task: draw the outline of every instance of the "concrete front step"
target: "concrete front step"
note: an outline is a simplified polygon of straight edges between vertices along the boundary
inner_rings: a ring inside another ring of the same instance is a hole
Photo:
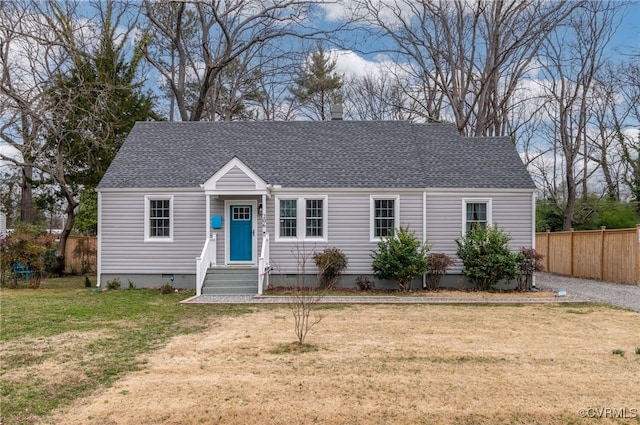
[[[222,268],[218,269],[209,269],[203,286],[202,293],[208,295],[228,295],[257,294],[258,279],[257,274],[257,268]]]

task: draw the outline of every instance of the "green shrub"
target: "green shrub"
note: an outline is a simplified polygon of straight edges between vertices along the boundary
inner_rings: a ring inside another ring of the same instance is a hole
[[[457,250],[457,255],[463,262],[464,267],[463,271],[475,284],[478,290],[485,290],[503,280],[512,280],[518,276],[518,264],[521,256],[517,253],[511,252],[508,244],[510,236],[496,225],[492,226],[476,226],[456,240]]]
[[[421,244],[413,232],[409,231],[408,227],[402,227],[393,235],[382,239],[378,244],[378,251],[370,255],[373,258],[372,267],[377,278],[394,280],[401,291],[406,292],[411,289],[411,282],[417,277],[425,273],[427,266],[426,254],[430,247],[426,244]]]
[[[443,253],[429,253],[426,257],[427,261],[426,278],[426,284],[425,289],[430,290],[434,290],[438,288],[440,283],[441,277],[446,273],[447,269],[455,263],[454,259]]]
[[[358,276],[355,281],[356,284],[360,291],[370,291],[374,289],[375,288],[375,284],[369,279],[365,276]]]
[[[619,349],[614,349],[613,351],[612,349],[612,354],[622,356],[620,357],[624,357],[625,352],[623,350]]]
[[[1,274],[3,278],[7,278],[12,277],[12,286],[17,286],[17,277],[13,275],[13,266],[15,262],[29,267],[32,272],[30,276],[30,287],[39,287],[40,283],[41,277],[46,270],[47,262],[47,255],[52,252],[55,253],[56,242],[55,241],[55,235],[49,234],[42,228],[33,225],[23,224],[18,224],[10,236],[3,238],[0,250],[0,260]]]
[[[335,248],[327,248],[320,252],[314,253],[312,257],[321,274],[322,279],[324,286],[330,289],[335,288],[338,278],[346,268],[348,263],[346,255],[339,249],[334,247]]]
[[[166,294],[164,295],[170,294],[173,292],[173,288],[171,284],[170,283],[166,283],[160,287],[160,290],[161,294]]]
[[[106,282],[107,289],[114,290],[119,290],[121,287],[121,283],[119,278],[115,278],[111,280]]]
[[[128,280],[128,286],[129,284],[128,289],[131,290],[135,290],[136,288],[136,287],[133,281],[132,280]]]

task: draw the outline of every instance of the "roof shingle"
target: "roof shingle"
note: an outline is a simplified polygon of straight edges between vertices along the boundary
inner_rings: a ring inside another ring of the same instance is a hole
[[[453,124],[417,124],[401,121],[299,121],[295,122],[140,122],[135,125],[100,183],[99,188],[197,188],[236,155],[268,184],[304,188],[513,188],[536,189],[509,138],[462,138]]]

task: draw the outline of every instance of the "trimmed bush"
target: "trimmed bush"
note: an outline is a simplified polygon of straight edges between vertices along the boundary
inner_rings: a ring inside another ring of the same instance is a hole
[[[446,272],[448,268],[456,262],[450,257],[443,253],[429,253],[426,257],[427,261],[426,278],[426,283],[425,290],[436,290],[439,286],[441,278]]]
[[[372,267],[377,278],[394,280],[402,292],[408,292],[411,288],[411,282],[426,271],[427,265],[426,254],[430,247],[426,244],[421,244],[414,232],[410,231],[408,227],[402,227],[392,236],[383,238],[378,244],[378,251],[373,253],[371,256],[373,258]]]
[[[518,265],[521,254],[512,252],[509,247],[510,236],[503,230],[496,225],[493,226],[476,226],[456,240],[458,257],[463,261],[465,275],[471,279],[479,290],[487,290],[502,280],[513,280],[519,275]]]
[[[322,281],[324,286],[329,289],[334,289],[339,277],[346,268],[348,263],[346,255],[339,249],[334,247],[335,248],[327,248],[320,252],[314,253],[312,257],[321,274]]]

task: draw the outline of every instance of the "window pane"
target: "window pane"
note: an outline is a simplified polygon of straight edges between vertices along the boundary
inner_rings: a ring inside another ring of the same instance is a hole
[[[306,237],[323,237],[323,200],[306,200]]]
[[[280,200],[280,237],[297,237],[297,200],[293,200]]]
[[[150,213],[149,222],[149,233],[150,237],[170,237],[170,201],[166,199],[164,200],[150,200],[149,209]]]
[[[234,207],[233,208],[233,220],[236,221],[247,221],[251,220],[250,207],[246,206],[247,207],[240,207],[236,206]]]
[[[466,229],[467,231],[471,230],[474,226],[478,226],[485,227],[487,223],[487,203],[466,203]]]
[[[395,227],[395,199],[376,199],[374,202],[374,237],[383,237],[392,235]]]

